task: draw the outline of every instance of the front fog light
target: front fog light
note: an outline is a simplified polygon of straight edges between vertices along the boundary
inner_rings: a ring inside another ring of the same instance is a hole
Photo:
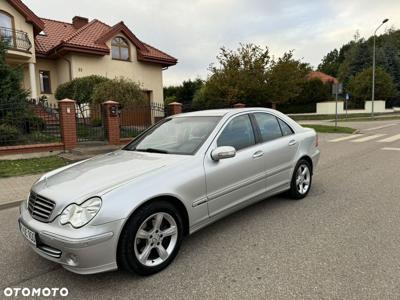
[[[101,207],[102,200],[98,197],[94,197],[86,201],[79,205],[74,203],[66,207],[63,211],[60,217],[60,223],[63,225],[70,223],[73,227],[78,228],[83,226],[90,222],[97,214]]]
[[[71,266],[77,266],[78,264],[78,257],[76,255],[72,254],[67,254],[66,259],[67,264]]]

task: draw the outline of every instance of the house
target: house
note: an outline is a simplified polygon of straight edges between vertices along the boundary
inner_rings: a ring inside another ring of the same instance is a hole
[[[24,87],[30,90],[32,99],[45,95],[51,103],[55,101],[54,93],[59,85],[75,78],[96,74],[112,78],[122,76],[140,83],[150,101],[162,103],[163,99],[163,84],[162,71],[167,68],[176,64],[177,59],[160,50],[138,39],[130,29],[122,22],[110,26],[96,19],[90,21],[85,17],[75,16],[70,23],[41,18],[34,13],[20,0],[0,0],[0,38],[8,44],[9,48],[6,55],[6,62],[12,65],[22,65],[24,70]]]
[[[328,83],[332,85],[333,84],[337,84],[340,82],[336,78],[322,72],[318,71],[313,71],[309,73],[307,77],[309,80],[314,79],[320,79],[324,84]]]

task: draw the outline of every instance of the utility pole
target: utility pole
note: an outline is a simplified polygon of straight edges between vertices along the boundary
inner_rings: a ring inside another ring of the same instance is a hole
[[[390,19],[385,18],[382,22],[376,29],[374,32],[373,41],[373,57],[372,76],[372,95],[371,102],[372,100],[371,116],[373,119],[374,115],[374,109],[375,91],[375,81],[376,55],[376,33],[379,28]]]

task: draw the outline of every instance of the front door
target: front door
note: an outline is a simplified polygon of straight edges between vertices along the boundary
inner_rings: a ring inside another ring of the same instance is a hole
[[[204,164],[206,177],[208,204],[210,217],[214,216],[223,212],[227,212],[231,209],[240,204],[263,194],[266,190],[265,167],[263,163],[263,152],[260,146],[256,142],[256,137],[252,122],[248,114],[244,114],[235,117],[229,121],[220,134],[215,140],[206,154]],[[231,146],[235,148],[237,152],[235,157],[214,161],[211,158],[211,151],[219,146]]]

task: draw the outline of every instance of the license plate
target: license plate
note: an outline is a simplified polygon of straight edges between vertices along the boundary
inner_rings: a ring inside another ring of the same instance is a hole
[[[21,222],[20,224],[20,230],[24,237],[31,243],[35,245],[36,245],[36,233],[29,229],[24,225]]]

